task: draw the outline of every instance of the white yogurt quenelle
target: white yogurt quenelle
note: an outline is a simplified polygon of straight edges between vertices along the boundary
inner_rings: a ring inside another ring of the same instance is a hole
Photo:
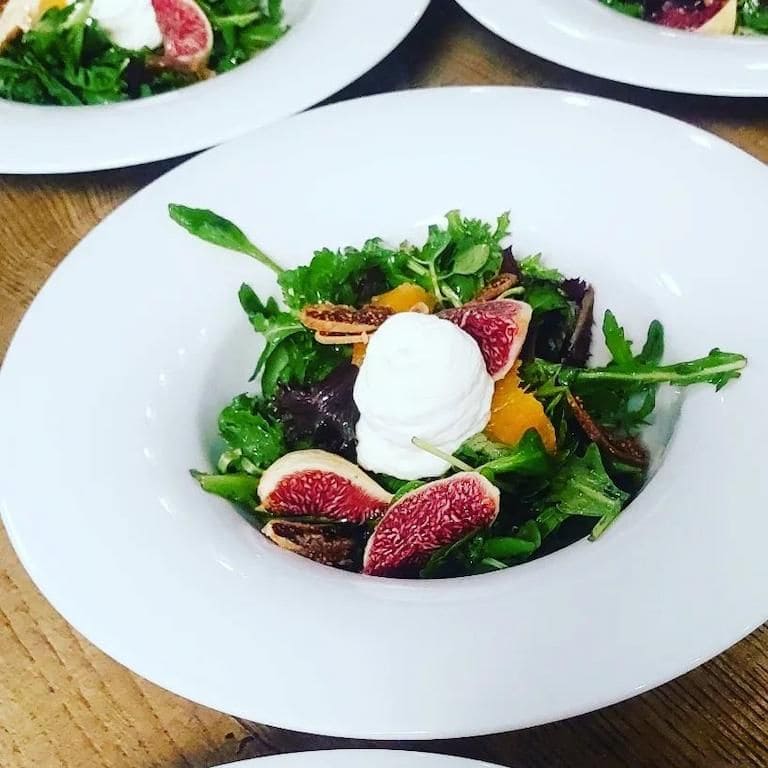
[[[156,49],[162,44],[162,37],[151,0],[94,0],[91,9],[91,16],[96,19],[106,34],[115,45],[131,50],[139,50],[143,48]]]
[[[418,437],[447,453],[452,453],[468,438],[484,429],[489,420],[494,385],[477,344],[472,337],[452,323],[432,315],[408,312],[395,315],[386,320],[371,338],[354,387],[354,400],[361,414],[357,427],[357,456],[359,465],[368,470],[408,480],[442,475],[450,466],[447,462],[415,446],[411,439]]]

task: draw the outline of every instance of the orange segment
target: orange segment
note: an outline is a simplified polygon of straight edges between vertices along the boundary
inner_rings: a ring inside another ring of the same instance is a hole
[[[512,445],[516,444],[529,429],[533,428],[538,432],[546,449],[552,454],[556,448],[556,435],[554,427],[545,412],[542,404],[531,394],[522,389],[516,365],[505,378],[496,383],[491,408],[491,417],[485,431],[490,438],[499,442]]]
[[[390,308],[397,312],[405,312],[411,310],[414,305],[421,303],[425,303],[431,312],[434,308],[436,303],[435,297],[420,286],[409,283],[404,283],[389,291],[383,294],[373,297],[371,303],[377,306],[385,306]]]
[[[353,348],[351,360],[352,364],[358,367],[361,365],[365,356],[367,344],[360,342],[358,342],[353,345]]]

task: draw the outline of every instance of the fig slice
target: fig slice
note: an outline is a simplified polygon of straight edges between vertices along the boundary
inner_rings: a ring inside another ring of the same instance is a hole
[[[272,464],[263,474],[259,483],[258,492],[262,507],[272,514],[283,516],[300,516],[315,517],[343,522],[362,523],[379,515],[390,503],[392,495],[383,489],[356,465],[334,454],[322,450],[310,449],[291,452]]]
[[[444,310],[437,315],[454,323],[471,336],[479,345],[488,372],[495,381],[502,379],[509,371],[517,359],[527,334],[532,314],[532,307],[525,302],[509,299],[498,299],[488,301],[468,304],[458,308]]]
[[[265,537],[282,548],[322,564],[345,569],[352,569],[359,556],[359,545],[353,534],[340,525],[314,523],[289,520],[271,520],[261,530]]]
[[[499,490],[483,476],[474,472],[461,472],[449,477],[426,484],[404,495],[388,509],[368,541],[364,554],[363,573],[378,576],[408,577],[415,575],[435,550],[456,542],[475,531],[489,526],[498,514],[500,497]]]
[[[152,0],[152,4],[163,41],[163,54],[158,64],[167,68],[193,72],[199,72],[206,70],[213,44],[213,31],[209,20],[205,13],[195,0]]]
[[[652,14],[652,20],[658,24],[671,28],[695,31],[706,34],[734,34],[737,22],[737,0],[699,0],[683,3],[678,0],[666,0],[658,11]]]

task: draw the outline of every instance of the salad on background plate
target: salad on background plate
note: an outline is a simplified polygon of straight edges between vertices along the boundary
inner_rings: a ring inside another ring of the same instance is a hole
[[[29,104],[71,106],[110,103],[162,93],[223,73],[246,61],[278,40],[286,31],[281,0],[0,0],[0,97]]]
[[[670,28],[694,31],[705,34],[725,35],[742,34],[768,34],[768,2],[764,0],[599,0],[606,5],[624,14]]]
[[[284,304],[260,297],[245,283],[238,298],[255,331],[264,337],[264,348],[253,369],[258,391],[238,395],[220,413],[218,425],[223,447],[214,473],[192,471],[203,489],[238,504],[247,518],[274,544],[324,564],[371,575],[410,578],[463,576],[505,569],[551,552],[586,536],[596,541],[644,487],[652,458],[641,432],[652,420],[660,387],[708,383],[719,389],[740,375],[747,358],[715,348],[701,358],[679,363],[664,363],[664,328],[654,320],[641,347],[631,343],[613,312],[605,311],[601,328],[610,358],[606,365],[590,366],[596,286],[579,277],[566,277],[538,254],[519,259],[508,245],[509,215],[503,213],[493,224],[448,212],[444,226],[431,225],[426,242],[393,247],[376,237],[355,248],[317,250],[309,264],[285,271],[250,240],[238,226],[211,211],[171,204],[170,217],[198,238],[251,256],[276,273]]]

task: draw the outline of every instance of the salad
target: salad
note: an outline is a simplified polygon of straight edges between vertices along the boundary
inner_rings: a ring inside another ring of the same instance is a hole
[[[709,34],[768,34],[768,0],[600,0],[605,4],[624,14],[672,28],[688,30]]]
[[[595,287],[579,277],[566,277],[537,255],[519,259],[507,245],[509,218],[505,213],[492,224],[448,212],[444,226],[430,226],[426,242],[393,247],[376,237],[359,248],[317,251],[308,265],[283,270],[233,223],[211,211],[172,204],[171,219],[204,241],[249,255],[275,273],[284,304],[258,295],[243,283],[238,301],[265,345],[254,367],[255,392],[237,395],[220,413],[218,424],[223,446],[214,472],[192,471],[203,490],[232,501],[274,544],[322,563],[370,575],[423,578],[469,575],[509,568],[583,538],[598,539],[643,488],[651,461],[640,431],[652,419],[659,387],[708,383],[719,389],[739,377],[747,358],[715,348],[701,359],[664,364],[664,328],[652,321],[643,344],[636,348],[610,310],[602,317],[602,332],[610,357],[608,364],[590,368]]]
[[[29,104],[72,106],[110,103],[166,92],[233,69],[279,39],[285,32],[281,0],[0,0],[0,97]]]

